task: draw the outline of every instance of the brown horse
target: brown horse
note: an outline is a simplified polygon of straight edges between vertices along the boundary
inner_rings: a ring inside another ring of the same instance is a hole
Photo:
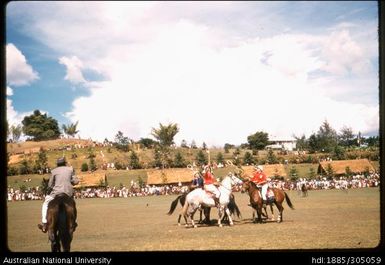
[[[254,222],[262,223],[262,213],[263,203],[262,198],[260,192],[255,183],[249,180],[244,180],[242,187],[241,192],[245,192],[247,191],[250,197],[250,203],[252,207],[257,213],[257,219],[255,219],[255,212],[253,212],[253,218]],[[283,212],[284,208],[282,205],[285,198],[287,203],[291,209],[295,209],[291,202],[289,196],[283,191],[279,189],[274,188],[270,188],[274,194],[274,200],[269,202],[270,206],[273,202],[275,204],[279,211],[277,222],[279,223],[283,221]]]
[[[51,252],[69,252],[71,244],[73,237],[73,233],[76,227],[76,217],[77,215],[75,201],[70,197],[66,194],[59,194],[50,202],[48,206],[47,217],[47,230],[49,239],[51,243]]]

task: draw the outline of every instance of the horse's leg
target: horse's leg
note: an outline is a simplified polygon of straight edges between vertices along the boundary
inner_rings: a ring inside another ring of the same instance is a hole
[[[265,206],[263,206],[263,209],[265,213],[264,214],[262,210],[262,215],[265,215],[266,219],[268,219],[267,207]]]
[[[177,223],[178,221],[178,226],[182,225],[180,223],[180,222],[182,214],[179,214],[178,220]],[[187,221],[185,217],[186,223]]]
[[[232,226],[234,225],[232,224],[234,224],[232,219],[231,216],[230,210],[226,207],[225,211],[229,221],[229,225]]]
[[[209,207],[205,207],[204,210],[205,218],[204,223],[208,224],[209,225],[211,224],[210,219],[210,214],[211,208]]]
[[[55,231],[51,228],[49,228],[48,231],[48,237],[51,243],[51,251],[54,252],[58,252],[57,247],[57,242],[55,234]]]
[[[262,205],[257,205],[257,221],[258,223],[262,223]]]
[[[190,206],[188,212],[188,214],[187,214],[190,220],[193,227],[196,228],[197,226],[194,221],[194,215],[198,207],[193,204],[191,205]]]
[[[277,222],[279,223],[283,221],[283,213],[284,207],[282,206],[282,202],[278,202],[276,201],[275,203],[279,211]]]
[[[221,221],[223,217],[224,209],[223,210],[222,206],[221,204],[218,208],[218,226],[221,227],[222,227],[222,225]]]
[[[271,220],[274,221],[275,220],[274,215],[273,206],[274,205],[270,204],[270,208],[272,215],[272,216]]]

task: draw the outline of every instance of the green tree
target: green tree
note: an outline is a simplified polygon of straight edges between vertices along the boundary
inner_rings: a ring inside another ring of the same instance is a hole
[[[77,130],[78,122],[78,120],[76,123],[72,123],[68,125],[64,125],[63,123],[62,127],[63,131],[68,137],[72,137],[73,138],[79,131]]]
[[[298,137],[294,135],[293,137],[296,139],[296,146],[297,150],[303,151],[304,150],[308,150],[309,146],[307,141],[305,135],[303,135],[300,137]]]
[[[255,149],[260,150],[264,149],[268,144],[269,142],[268,134],[264,132],[260,131],[248,136],[247,139],[249,145],[251,149]]]
[[[236,147],[234,145],[227,143],[225,143],[224,148],[225,153],[229,153],[229,151],[230,149]]]
[[[141,167],[138,155],[133,151],[131,151],[130,159],[129,162],[129,166],[133,169],[140,169]]]
[[[355,138],[353,133],[352,128],[346,126],[342,126],[344,127],[340,130],[340,134],[338,134],[338,137],[339,145],[346,146],[346,147],[349,146],[354,145],[355,142],[354,139]]]
[[[137,142],[139,143],[145,147],[146,148],[152,148],[154,147],[156,143],[153,139],[147,138],[142,138]]]
[[[309,151],[310,153],[314,153],[318,151],[320,149],[320,145],[319,138],[316,134],[312,134],[309,138],[308,143]]]
[[[325,120],[322,125],[321,125],[317,134],[318,138],[319,138],[319,142],[321,149],[320,151],[325,152],[332,152],[334,148],[337,144],[338,136],[335,130],[331,127],[329,123]]]
[[[153,161],[154,167],[162,167],[163,165],[162,160],[162,156],[159,150],[159,146],[158,148],[155,148],[154,151],[154,163]]]
[[[22,134],[22,127],[20,124],[16,126],[14,125],[13,124],[10,128],[10,132],[12,136],[12,141],[14,142],[18,142]]]
[[[115,147],[119,150],[123,151],[124,152],[128,152],[129,150],[129,138],[123,135],[124,134],[120,131],[119,130],[115,137]]]
[[[293,166],[293,168],[292,166],[289,172],[290,176],[293,181],[297,179],[298,177],[298,173],[297,168]]]
[[[81,171],[84,172],[88,171],[89,168],[87,163],[85,162],[83,163],[82,163],[81,167]]]
[[[199,150],[196,156],[196,160],[198,165],[206,165],[208,163],[208,159],[202,150]]]
[[[332,158],[336,160],[341,160],[345,159],[346,155],[345,154],[345,149],[343,147],[336,145],[334,148],[332,155]]]
[[[23,133],[28,136],[32,136],[32,140],[38,141],[43,140],[56,139],[60,137],[60,132],[57,120],[53,119],[52,117],[48,117],[47,114],[41,114],[39,110],[35,110],[33,114],[29,116],[25,116],[22,122],[23,126]]]
[[[40,148],[38,155],[37,161],[36,159],[35,162],[35,171],[38,172],[44,172],[44,170],[48,167],[48,163],[47,152],[42,148]]]
[[[365,143],[369,144],[368,145],[368,146],[373,147],[379,147],[379,136],[372,136],[364,139]]]
[[[173,143],[174,145],[174,138],[175,136],[179,131],[178,125],[176,124],[171,123],[167,125],[163,125],[162,123],[158,124],[160,125],[158,129],[154,128],[153,127],[151,133],[159,143],[161,146],[170,147]]]
[[[91,157],[90,160],[90,164],[89,168],[91,171],[92,172],[96,170],[97,168],[96,163],[94,157]]]
[[[202,147],[203,150],[206,150],[207,148],[207,146],[205,142],[203,142]]]
[[[269,164],[275,164],[279,161],[278,160],[272,149],[269,149],[268,152],[267,157],[266,159]]]
[[[218,152],[216,156],[216,162],[219,164],[220,163],[224,164],[224,157],[222,153],[220,152]]]
[[[28,174],[32,173],[32,172],[29,162],[25,159],[24,158],[21,162],[20,166],[19,167],[19,172],[21,175]]]
[[[243,164],[247,165],[251,165],[257,162],[255,160],[251,153],[247,151],[248,152],[245,152],[243,159]]]
[[[162,166],[162,168],[168,167],[172,164],[172,160],[170,156],[170,146],[175,143],[174,142],[174,138],[175,136],[179,131],[178,125],[173,123],[169,123],[168,125],[164,125],[160,122],[160,126],[157,130],[156,128],[152,128],[151,134],[153,135],[158,142],[159,146],[155,151],[159,153]]]
[[[174,162],[174,167],[179,168],[183,168],[187,166],[186,162],[181,153],[179,152],[178,151],[175,155]]]

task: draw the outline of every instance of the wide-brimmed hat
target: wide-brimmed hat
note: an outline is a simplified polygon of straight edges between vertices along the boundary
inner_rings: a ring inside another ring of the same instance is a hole
[[[63,165],[67,164],[66,163],[66,161],[65,157],[61,157],[57,159],[57,164],[58,166]]]

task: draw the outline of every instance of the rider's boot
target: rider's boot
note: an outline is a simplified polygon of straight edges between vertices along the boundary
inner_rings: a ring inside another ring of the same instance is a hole
[[[47,223],[40,223],[39,225],[38,223],[38,228],[44,233],[48,232],[47,231]]]

